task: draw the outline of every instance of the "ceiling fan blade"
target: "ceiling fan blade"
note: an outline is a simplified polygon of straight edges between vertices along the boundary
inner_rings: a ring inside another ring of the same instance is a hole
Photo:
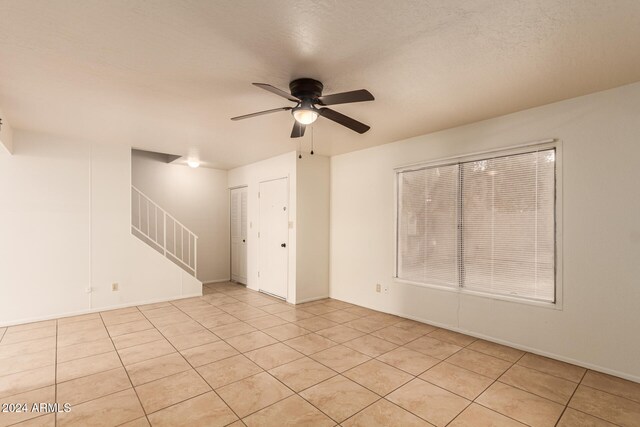
[[[305,131],[306,127],[304,124],[300,124],[298,121],[294,121],[294,125],[291,134],[291,138],[296,138],[304,136]]]
[[[254,117],[281,111],[291,110],[293,108],[291,107],[280,107],[282,108],[277,108],[263,111],[249,114],[235,117],[234,117],[230,119],[235,121]]]
[[[354,131],[362,134],[366,132],[371,128],[367,125],[331,109],[327,108],[322,108],[317,110],[320,115],[324,117],[342,125],[349,128]]]
[[[286,92],[271,85],[262,83],[252,83],[253,85],[268,91],[285,98],[293,102],[298,102],[301,100],[300,99]]]
[[[340,93],[324,96],[318,98],[320,105],[332,105],[358,102],[371,101],[375,100],[374,96],[366,90],[362,89],[353,91]]]

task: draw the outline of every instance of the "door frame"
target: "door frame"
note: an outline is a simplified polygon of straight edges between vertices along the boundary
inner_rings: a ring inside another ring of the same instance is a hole
[[[265,179],[258,182],[258,228],[258,233],[260,233],[262,224],[261,223],[262,218],[260,212],[261,212],[260,205],[261,201],[260,192],[260,188],[261,184],[286,179],[286,192],[287,214],[287,239],[286,243],[287,245],[286,249],[287,253],[286,262],[286,296],[281,296],[272,294],[261,289],[260,283],[261,279],[259,275],[257,279],[258,281],[257,285],[258,291],[270,296],[288,301],[290,276],[289,278],[290,258],[289,225],[290,223],[290,179],[289,175],[288,175]],[[259,236],[258,241],[258,246],[257,269],[259,274],[261,258],[261,242]]]
[[[243,188],[247,189],[247,210],[248,212],[248,185],[237,185],[239,186],[229,187],[228,200],[229,212],[228,210],[229,218],[229,232],[230,230],[229,239],[229,263],[229,281],[235,283],[242,285],[246,287],[247,285],[240,282],[234,281],[232,278],[233,265],[232,252],[232,228],[233,226],[231,217],[232,201],[231,194],[233,190],[243,189]],[[248,239],[248,235],[249,227],[247,223],[247,241]],[[247,243],[246,249],[247,251],[247,260],[248,258],[248,241]],[[247,211],[247,220],[248,222],[249,217]],[[248,275],[248,268],[247,270],[247,277]],[[248,283],[248,276],[246,280]]]

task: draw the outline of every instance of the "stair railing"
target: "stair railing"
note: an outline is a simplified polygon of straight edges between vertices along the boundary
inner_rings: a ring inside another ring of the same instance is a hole
[[[197,273],[197,244],[198,236],[177,220],[132,184],[131,191],[131,221],[132,233],[187,271],[195,277]]]

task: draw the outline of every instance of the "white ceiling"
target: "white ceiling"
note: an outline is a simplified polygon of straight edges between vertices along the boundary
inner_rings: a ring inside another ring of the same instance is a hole
[[[251,85],[251,81],[268,83],[286,90],[291,79],[310,76],[325,83],[325,94],[364,88],[375,94],[375,102],[335,106],[337,110],[373,126],[362,136],[321,117],[314,126],[316,152],[334,155],[484,119],[640,80],[640,1],[634,0],[454,0],[313,0],[309,1],[137,0],[0,0],[0,105],[14,128],[49,132],[90,141],[108,141],[161,152],[198,156],[211,167],[230,168],[296,149],[296,141],[289,138],[293,119],[287,111],[233,123],[229,117],[291,104],[287,101]],[[308,149],[310,131],[303,140]]]

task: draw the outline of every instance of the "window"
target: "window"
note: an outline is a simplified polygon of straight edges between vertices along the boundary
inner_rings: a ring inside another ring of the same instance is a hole
[[[411,282],[547,302],[555,302],[555,275],[556,147],[547,145],[543,147],[533,147],[471,158],[459,159],[440,164],[397,170],[397,278]]]

